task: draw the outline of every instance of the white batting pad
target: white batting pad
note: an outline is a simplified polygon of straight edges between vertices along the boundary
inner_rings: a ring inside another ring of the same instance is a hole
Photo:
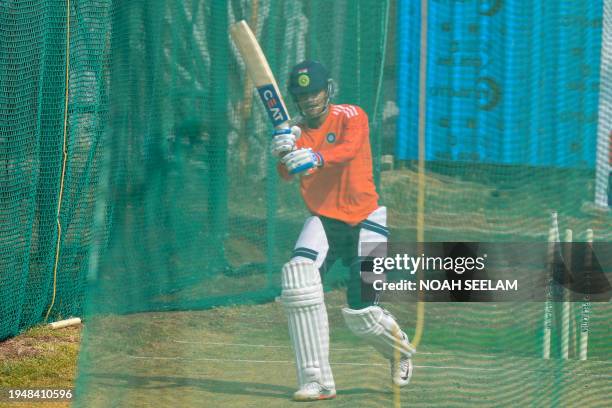
[[[324,302],[323,291],[319,272],[313,262],[304,260],[292,260],[284,265],[282,271],[282,289],[281,300],[288,318],[290,335],[296,359],[298,382],[300,388],[306,384],[315,381],[328,388],[335,388],[334,382],[329,363],[329,331],[327,314]]]
[[[346,323],[349,328],[354,334],[363,339],[377,350],[384,356],[389,359],[393,358],[395,349],[400,351],[401,356],[410,358],[416,351],[409,342],[406,334],[402,331],[392,315],[379,306],[371,306],[366,308],[357,310],[347,308],[343,308],[342,313]]]

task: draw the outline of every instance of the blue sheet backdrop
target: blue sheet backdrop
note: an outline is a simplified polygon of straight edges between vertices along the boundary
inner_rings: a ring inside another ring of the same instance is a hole
[[[597,114],[603,8],[602,0],[575,0],[553,1],[529,0],[430,0],[428,8],[428,43],[426,129],[426,159],[483,163],[586,168],[594,168],[597,130]],[[420,2],[416,0],[399,0],[398,5],[397,65],[398,69],[398,105],[400,112],[397,124],[396,157],[401,160],[418,159],[418,91],[420,39]]]

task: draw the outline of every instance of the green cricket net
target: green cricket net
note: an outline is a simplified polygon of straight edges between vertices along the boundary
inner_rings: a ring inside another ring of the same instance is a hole
[[[295,183],[280,183],[268,145],[271,128],[228,33],[231,23],[246,18],[259,40],[283,93],[291,66],[306,58],[324,62],[338,86],[334,102],[360,105],[369,115],[375,177],[382,203],[388,207],[392,242],[415,242],[420,232],[426,241],[548,242],[552,213],[557,213],[560,235],[571,228],[574,241],[587,241],[591,229],[594,242],[611,242],[611,214],[593,198],[606,196],[610,91],[608,19],[612,10],[604,1],[576,1],[555,5],[524,1],[432,1],[426,9],[411,1],[128,1],[29,1],[0,3],[0,339],[7,339],[38,323],[84,315],[84,338],[79,358],[75,407],[179,406],[285,407],[295,387],[295,372],[286,321],[279,303],[281,267],[288,259],[307,213]],[[416,300],[387,304],[410,337],[420,337],[414,379],[401,393],[390,386],[388,362],[351,334],[341,319],[347,270],[338,263],[325,277],[331,333],[331,360],[339,395],[333,406],[605,406],[611,391],[610,302],[570,302],[554,302],[547,310],[545,302],[427,302],[421,315]],[[587,361],[579,358],[585,314],[589,336]],[[427,33],[426,49],[420,46],[423,33]],[[550,326],[550,345],[544,340]]]

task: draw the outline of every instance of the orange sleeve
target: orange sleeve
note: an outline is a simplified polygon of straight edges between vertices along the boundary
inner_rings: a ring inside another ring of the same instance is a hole
[[[277,172],[281,178],[287,181],[290,181],[293,177],[294,176],[290,175],[286,167],[280,162],[278,162],[276,168],[277,168]]]
[[[357,154],[363,145],[363,143],[369,136],[369,131],[367,115],[361,109],[358,115],[347,119],[347,123],[343,129],[343,140],[332,148],[324,151],[320,152],[323,157],[324,163],[324,167],[327,166],[341,164],[352,160]]]

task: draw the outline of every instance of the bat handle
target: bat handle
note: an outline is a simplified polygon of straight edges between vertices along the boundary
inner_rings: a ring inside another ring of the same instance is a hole
[[[278,125],[274,126],[275,131],[276,130],[280,130],[289,129],[291,128],[289,120],[284,122]]]

